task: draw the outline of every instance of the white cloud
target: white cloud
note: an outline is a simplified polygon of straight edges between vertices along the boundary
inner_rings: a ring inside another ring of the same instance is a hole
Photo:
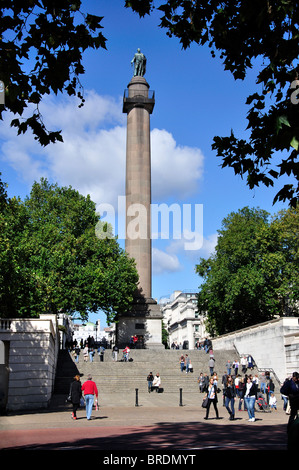
[[[174,254],[170,254],[156,248],[152,248],[152,257],[153,275],[160,275],[166,273],[181,271],[182,267],[180,264],[178,257]]]
[[[0,136],[2,140],[0,159],[10,164],[16,171],[20,179],[31,186],[33,182],[43,176],[61,185],[70,185],[84,195],[89,194],[95,203],[110,203],[117,209],[117,197],[125,194],[126,118],[122,111],[121,97],[117,100],[111,97],[101,96],[92,91],[86,93],[84,106],[79,109],[77,99],[68,97],[61,100],[56,97],[47,97],[41,105],[41,111],[48,130],[62,130],[64,142],[49,145],[43,149],[34,139],[29,130],[25,135],[17,136],[16,129],[10,129],[11,116],[7,116],[0,130]],[[165,130],[154,129],[151,134],[152,160],[152,190],[155,200],[168,197],[185,198],[193,194],[197,191],[203,168],[203,156],[199,148],[179,147],[171,134]]]
[[[177,199],[185,198],[195,193],[198,189],[199,182],[202,177],[204,157],[200,149],[184,146],[178,146],[171,134],[165,130],[154,129],[151,133],[152,172],[153,190],[153,197],[157,200],[162,199],[171,195],[176,195]]]
[[[185,239],[183,235],[180,240],[172,240],[168,246],[163,250],[154,247],[152,251],[153,275],[159,275],[181,271],[184,269],[184,263],[183,259],[188,260],[191,264],[198,263],[200,257],[207,258],[212,255],[216,247],[218,234],[209,235],[207,238],[203,238],[203,241],[200,245],[199,249],[195,250],[186,250],[186,243],[190,243],[190,232]],[[193,233],[194,240],[201,238],[201,234]]]
[[[64,97],[62,101],[53,96],[45,99],[41,107],[42,112],[49,127],[54,127],[62,130],[63,136],[66,133],[76,135],[86,132],[98,131],[99,126],[106,128],[109,126],[118,124],[125,125],[126,120],[125,116],[122,112],[122,105],[121,98],[117,99],[109,96],[104,96],[98,95],[95,91],[91,90],[85,93],[85,102],[83,107],[78,108],[79,101],[72,97]]]
[[[218,234],[216,233],[211,235],[210,235],[206,238],[204,238],[203,244],[202,248],[200,252],[200,256],[204,258],[208,258],[209,257],[214,253],[216,245],[217,245],[218,238]]]
[[[198,259],[199,257],[208,258],[214,251],[217,243],[217,239],[218,235],[216,234],[209,235],[207,238],[203,237],[201,233],[195,232],[186,233],[186,236],[182,235],[181,239],[176,240],[172,240],[170,244],[167,248],[167,252],[171,254],[180,254],[193,259]],[[189,243],[194,244],[194,249],[188,249]]]
[[[65,135],[64,144],[57,144],[56,149],[52,148],[47,149],[48,154],[49,168],[53,178],[63,185],[70,185],[75,188],[81,193],[85,195],[90,194],[92,200],[98,204],[103,202],[112,204],[116,208],[118,195],[124,195],[125,191],[125,183],[124,179],[125,171],[125,128],[117,126],[109,130],[100,130],[97,132],[85,132],[78,135]]]

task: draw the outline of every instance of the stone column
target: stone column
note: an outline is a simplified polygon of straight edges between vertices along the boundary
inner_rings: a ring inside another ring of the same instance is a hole
[[[139,275],[139,295],[147,298],[151,298],[151,206],[151,162],[150,139],[150,116],[154,107],[154,98],[149,98],[149,85],[143,77],[137,76],[132,78],[128,86],[127,95],[124,99],[124,105],[123,110],[127,115],[126,172],[126,236],[125,249],[130,256],[135,259],[137,268]]]
[[[121,315],[117,327],[117,342],[120,347],[125,346],[131,336],[136,334],[142,341],[142,347],[150,349],[157,348],[165,348],[162,344],[162,314],[158,304],[152,297],[152,272],[151,267],[152,263],[151,242],[151,160],[150,137],[150,115],[153,110],[155,102],[153,93],[149,91],[149,86],[144,77],[134,76],[131,80],[125,93],[123,104],[123,112],[127,114],[126,174],[126,237],[125,248],[130,257],[134,258],[139,275],[139,286],[129,312]]]

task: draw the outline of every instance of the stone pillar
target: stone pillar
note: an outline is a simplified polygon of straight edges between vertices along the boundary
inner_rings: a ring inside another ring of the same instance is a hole
[[[126,171],[126,234],[125,249],[130,256],[135,259],[137,268],[139,275],[139,294],[146,298],[151,298],[151,207],[151,162],[150,139],[150,116],[154,107],[154,98],[148,98],[149,86],[143,77],[137,76],[132,78],[128,86],[127,97],[124,98],[124,105],[123,110],[127,115]]]
[[[134,258],[139,275],[139,285],[130,312],[122,314],[117,325],[117,342],[121,347],[127,344],[131,336],[136,335],[142,339],[140,346],[147,348],[162,348],[162,314],[157,303],[152,297],[152,285],[151,280],[152,276],[151,229],[151,160],[150,137],[150,117],[155,103],[154,94],[149,91],[149,86],[144,77],[134,76],[131,80],[125,93],[123,104],[123,112],[127,114],[126,174],[126,235],[125,248],[130,257]]]

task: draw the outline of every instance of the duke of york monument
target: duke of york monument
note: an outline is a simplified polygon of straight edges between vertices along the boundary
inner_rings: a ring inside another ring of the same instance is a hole
[[[119,346],[127,346],[132,335],[137,335],[139,339],[138,346],[148,349],[165,348],[162,344],[162,315],[158,304],[152,297],[152,260],[151,237],[151,157],[150,134],[150,115],[153,111],[155,102],[154,93],[149,91],[149,85],[144,77],[146,69],[146,59],[143,53],[138,49],[131,62],[133,66],[134,74],[124,94],[123,105],[123,113],[127,113],[126,162],[126,232],[125,249],[129,256],[134,258],[139,276],[139,285],[132,304],[130,310],[120,316],[117,326],[117,342]]]

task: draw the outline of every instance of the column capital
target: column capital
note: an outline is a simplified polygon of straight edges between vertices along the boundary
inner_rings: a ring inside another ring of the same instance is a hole
[[[132,78],[127,88],[124,93],[123,104],[123,113],[128,114],[133,108],[140,107],[145,109],[151,114],[153,110],[155,103],[155,95],[154,91],[149,91],[149,85],[143,77],[137,76]]]

